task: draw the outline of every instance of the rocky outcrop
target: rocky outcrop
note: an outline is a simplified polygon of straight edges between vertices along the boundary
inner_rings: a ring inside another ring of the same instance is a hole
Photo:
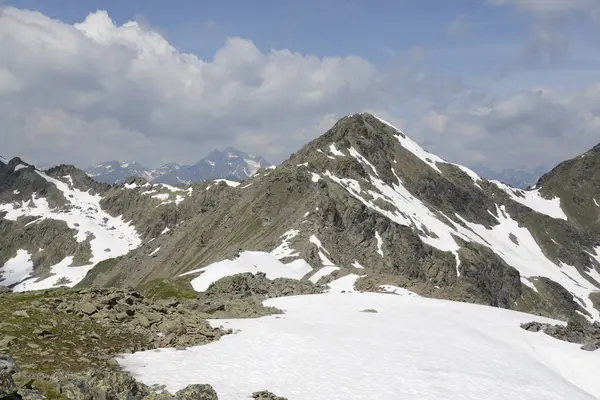
[[[309,281],[301,281],[283,278],[278,278],[270,281],[263,272],[255,274],[249,273],[238,274],[221,279],[210,285],[206,291],[198,294],[198,310],[204,313],[210,314],[212,318],[248,318],[280,313],[281,311],[272,307],[263,307],[262,302],[269,298],[322,293],[327,287],[313,284]]]
[[[39,292],[13,293],[0,296],[0,348],[0,352],[10,352],[24,371],[62,372],[69,373],[95,368],[106,370],[115,370],[114,358],[120,354],[165,347],[183,348],[211,342],[230,332],[211,327],[206,320],[209,314],[198,312],[198,300],[149,299],[133,289],[88,289],[84,290],[56,289]]]
[[[568,322],[566,326],[560,325],[554,325],[536,322],[530,322],[521,325],[521,328],[531,332],[542,332],[557,339],[573,343],[582,344],[581,349],[587,351],[594,351],[600,348],[600,322],[591,323],[579,315],[575,314]]]
[[[218,400],[218,396],[212,386],[205,384],[193,384],[177,392],[173,395],[165,391],[159,391],[137,381],[128,374],[120,371],[102,371],[93,369],[85,373],[75,373],[71,374],[58,372],[53,374],[33,373],[26,373],[14,375],[20,386],[12,382],[11,397],[3,397],[0,391],[0,400],[32,399],[79,400],[104,400],[108,399],[125,400]]]
[[[256,400],[288,400],[287,398],[281,397],[274,394],[268,391],[258,391],[260,392],[255,392],[252,394],[252,398]]]
[[[596,204],[600,204],[600,176],[598,172],[600,168],[600,144],[585,153],[572,159],[564,161],[540,178],[536,185],[546,197],[558,196],[561,200],[561,206],[571,220],[581,227],[594,233],[595,239],[600,240],[600,207]]]

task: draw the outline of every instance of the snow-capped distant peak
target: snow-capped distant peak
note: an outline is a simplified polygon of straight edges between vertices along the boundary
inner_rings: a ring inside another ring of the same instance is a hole
[[[140,177],[149,180],[153,179],[153,170],[149,169],[134,161],[126,161],[128,162],[114,160],[102,163],[93,168],[91,168],[86,171],[87,175],[98,181],[106,183],[115,184],[122,182],[129,177]]]
[[[98,181],[113,184],[118,184],[130,177],[140,177],[155,183],[165,183],[173,185],[191,183],[217,179],[244,180],[255,174],[259,169],[271,166],[264,158],[245,153],[233,148],[229,147],[223,150],[215,150],[193,165],[181,165],[174,163],[167,163],[155,169],[149,169],[134,161],[107,161],[87,170],[87,175]]]
[[[261,157],[253,156],[230,147],[223,150],[214,150],[210,154],[193,165],[187,166],[183,166],[175,171],[163,174],[153,181],[174,184],[178,184],[184,182],[198,182],[219,179],[227,179],[231,181],[239,181],[244,180],[255,174],[261,168],[265,168],[271,165]]]

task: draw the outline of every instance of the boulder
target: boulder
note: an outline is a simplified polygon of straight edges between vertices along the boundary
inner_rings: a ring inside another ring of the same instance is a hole
[[[13,374],[17,372],[17,368],[12,356],[8,355],[0,355],[0,400],[16,399],[17,388],[14,382],[13,378]]]
[[[176,392],[175,397],[176,400],[218,400],[217,394],[211,385],[203,384],[204,385],[197,384],[193,384],[195,385],[190,385],[180,391]]]
[[[255,392],[252,394],[252,398],[258,400],[288,400],[287,398],[281,397],[274,394],[268,391],[258,391],[260,392]]]
[[[89,302],[85,302],[87,303],[84,303],[79,306],[79,310],[83,313],[87,315],[91,315],[97,312],[98,311],[97,307],[93,304]]]

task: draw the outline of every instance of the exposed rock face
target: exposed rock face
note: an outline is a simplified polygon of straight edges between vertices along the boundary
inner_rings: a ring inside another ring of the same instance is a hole
[[[600,158],[600,144],[581,155],[563,162],[539,179],[536,186],[540,188],[541,192],[547,196],[558,196],[561,200],[561,206],[572,222],[592,233],[597,245],[600,240],[600,195]]]
[[[283,278],[272,280],[267,279],[265,273],[254,274],[250,273],[238,274],[221,279],[211,285],[205,292],[198,294],[198,310],[211,315],[214,318],[224,318],[257,317],[281,312],[277,309],[262,306],[262,302],[267,298],[322,293],[327,287],[315,285],[309,281],[301,281]]]

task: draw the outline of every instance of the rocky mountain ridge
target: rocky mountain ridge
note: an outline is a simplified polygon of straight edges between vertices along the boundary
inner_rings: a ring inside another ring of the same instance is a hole
[[[83,172],[71,166],[61,165],[43,172],[17,158],[0,163],[0,245],[0,284],[18,291],[40,289],[61,285],[72,286],[79,282],[93,266],[108,259],[122,256],[145,241],[154,239],[176,227],[180,220],[195,214],[195,202],[181,204],[192,196],[195,187],[189,186],[184,188],[161,184],[151,184],[140,178],[133,178],[120,185],[109,185],[96,182]]]
[[[297,271],[297,278],[323,284],[344,276],[357,276],[356,288],[377,291],[383,284],[405,287],[426,296],[478,303],[564,319],[579,313],[597,321],[600,302],[600,236],[597,229],[600,207],[594,208],[597,194],[596,176],[585,176],[599,159],[595,151],[561,165],[542,177],[534,189],[521,190],[481,178],[472,171],[428,153],[390,124],[370,114],[358,114],[343,118],[327,132],[304,147],[275,169],[263,169],[241,184],[229,181],[211,182],[184,187],[161,186],[134,180],[105,189],[99,204],[111,215],[118,215],[135,226],[141,238],[139,246],[90,270],[81,286],[139,286],[151,281],[183,275],[193,282],[220,268],[211,265],[230,259],[226,267],[248,273],[270,267]],[[564,184],[566,177],[589,181]]]
[[[545,187],[527,191],[514,189],[500,183],[487,181],[466,168],[447,162],[426,152],[395,128],[371,115],[359,114],[341,120],[327,133],[306,146],[277,168],[257,174],[238,187],[216,186],[210,188],[219,199],[185,222],[161,242],[143,246],[121,259],[112,270],[98,275],[93,283],[103,285],[124,279],[134,285],[151,278],[173,276],[232,257],[241,249],[269,252],[282,263],[305,261],[313,270],[303,278],[326,282],[347,274],[361,274],[357,287],[376,290],[381,284],[396,284],[429,296],[476,302],[551,316],[564,319],[576,311],[597,319],[597,309],[599,237],[587,231],[562,208],[560,193]]]

